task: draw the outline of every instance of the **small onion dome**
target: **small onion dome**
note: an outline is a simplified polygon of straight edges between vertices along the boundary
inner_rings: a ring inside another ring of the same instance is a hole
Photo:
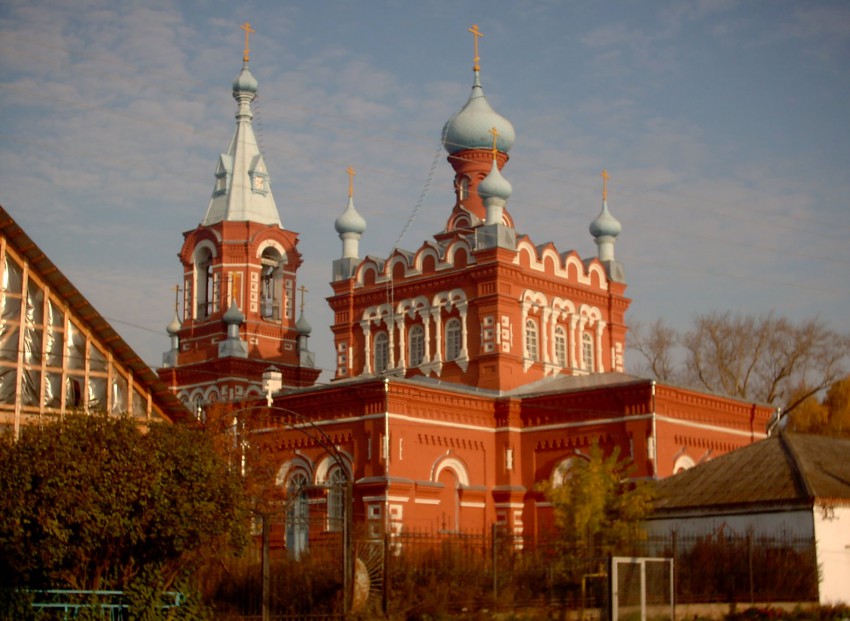
[[[515,142],[515,131],[512,123],[494,111],[485,96],[481,86],[478,72],[476,70],[474,84],[469,99],[462,109],[446,123],[443,133],[443,146],[450,155],[468,149],[488,149],[492,148],[493,137],[491,131],[495,127],[498,132],[496,147],[500,152],[507,153]]]
[[[595,238],[607,236],[612,237],[617,237],[622,229],[620,222],[609,213],[607,205],[607,201],[603,201],[603,205],[602,210],[598,217],[590,224],[589,229],[591,235]]]
[[[496,160],[494,158],[491,169],[487,176],[482,180],[478,186],[478,193],[484,203],[487,203],[488,198],[497,198],[506,201],[512,195],[512,186],[504,177],[498,168]]]
[[[224,313],[223,318],[224,322],[229,325],[239,325],[245,322],[245,317],[238,307],[235,300],[233,300],[228,310]]]
[[[299,317],[295,325],[295,328],[298,333],[302,335],[308,335],[312,332],[312,328],[302,312]]]
[[[258,83],[256,79],[250,71],[246,62],[238,76],[233,81],[232,89],[234,94],[241,92],[257,93],[258,89]]]
[[[167,325],[166,329],[169,335],[174,336],[179,332],[182,327],[182,325],[178,317],[176,311],[172,321]]]
[[[335,229],[341,235],[348,233],[352,233],[363,234],[366,229],[366,221],[357,211],[354,206],[353,197],[349,197],[348,205],[344,212],[335,220]]]

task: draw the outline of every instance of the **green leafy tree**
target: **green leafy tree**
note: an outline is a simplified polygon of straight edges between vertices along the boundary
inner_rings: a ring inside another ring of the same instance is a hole
[[[246,539],[245,503],[240,481],[214,451],[210,438],[201,431],[179,425],[155,424],[144,430],[129,418],[73,415],[55,423],[25,428],[18,440],[0,440],[0,573],[0,582],[11,587],[53,587],[83,589],[126,589],[139,576],[156,574],[160,589],[170,588],[193,565],[217,550],[242,547]]]
[[[543,486],[543,491],[553,507],[555,522],[560,534],[563,579],[572,585],[580,583],[582,575],[599,571],[600,565],[609,554],[621,555],[634,553],[636,543],[644,539],[643,522],[652,509],[652,495],[649,487],[642,482],[629,478],[632,462],[620,459],[618,448],[606,457],[598,445],[593,443],[587,460],[577,456],[561,474],[562,483],[556,485],[548,483]]]

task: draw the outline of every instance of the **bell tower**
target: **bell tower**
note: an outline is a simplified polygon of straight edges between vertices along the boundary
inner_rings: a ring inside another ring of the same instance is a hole
[[[184,233],[184,243],[178,255],[183,268],[182,297],[175,305],[175,316],[168,328],[172,348],[164,354],[160,377],[169,384],[182,400],[198,409],[211,402],[256,397],[263,393],[263,374],[271,368],[282,375],[283,386],[300,387],[313,385],[321,371],[313,367],[313,357],[307,349],[308,324],[303,316],[296,322],[297,271],[303,260],[297,248],[298,234],[284,228],[273,195],[271,178],[253,129],[252,104],[258,93],[258,83],[249,68],[249,34],[254,32],[246,22],[243,65],[232,86],[232,94],[237,104],[236,129],[227,151],[219,156],[214,175],[214,184],[206,214],[197,228]]]

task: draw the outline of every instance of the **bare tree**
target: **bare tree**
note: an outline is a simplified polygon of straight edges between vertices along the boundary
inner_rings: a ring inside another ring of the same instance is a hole
[[[663,381],[676,381],[676,365],[674,359],[675,351],[679,343],[679,336],[674,329],[666,325],[662,319],[658,319],[654,323],[647,325],[637,322],[629,326],[629,347],[637,352],[644,358],[644,362],[636,368],[639,374],[649,374],[656,379]]]
[[[847,374],[850,351],[850,336],[836,333],[818,318],[806,320],[796,324],[787,319],[768,314],[756,316],[725,312],[697,316],[691,329],[680,336],[658,320],[646,331],[640,325],[629,345],[646,359],[648,369],[658,380],[673,380],[721,394],[778,406],[788,414],[808,398],[822,391]],[[679,353],[682,361],[677,374],[675,362]]]

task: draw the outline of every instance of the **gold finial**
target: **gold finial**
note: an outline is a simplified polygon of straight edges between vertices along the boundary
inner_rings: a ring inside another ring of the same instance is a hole
[[[603,188],[602,197],[603,201],[607,201],[607,181],[611,178],[607,171],[603,169],[601,175],[603,179]]]
[[[175,292],[175,315],[178,311],[179,307],[179,293],[181,290],[178,283],[172,288]]]
[[[495,160],[497,152],[497,140],[500,135],[497,128],[493,127],[488,131],[492,134],[493,138],[492,154]]]
[[[348,197],[351,198],[353,197],[353,179],[356,174],[354,168],[350,166],[345,170],[349,176],[349,182]]]
[[[305,295],[308,290],[303,284],[302,286],[298,288],[302,295],[300,309],[301,314],[303,315],[304,311],[305,303]]]
[[[243,58],[243,62],[248,62],[250,53],[249,44],[249,33],[255,33],[256,31],[252,29],[249,22],[245,22],[245,23],[239,27],[245,31],[245,46]]]
[[[480,67],[478,63],[480,59],[478,52],[478,39],[484,36],[478,28],[477,24],[473,24],[472,28],[468,28],[468,32],[472,33],[474,38],[474,65],[473,67],[474,71],[479,71]]]

